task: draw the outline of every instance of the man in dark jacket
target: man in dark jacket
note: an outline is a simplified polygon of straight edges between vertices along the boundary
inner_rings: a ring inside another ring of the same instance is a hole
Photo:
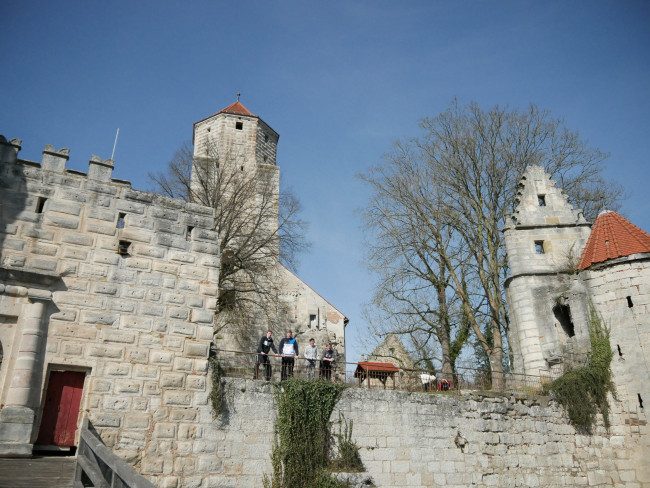
[[[272,337],[272,331],[268,330],[265,336],[261,337],[257,351],[258,355],[258,364],[256,368],[256,379],[257,377],[257,370],[260,363],[264,365],[265,371],[265,376],[267,381],[270,381],[272,373],[270,361],[268,355],[271,350],[277,355],[277,351],[274,345]]]
[[[279,348],[282,359],[281,380],[285,380],[292,376],[295,362],[295,358],[299,357],[298,343],[295,338],[292,337],[292,331],[286,331],[286,337],[281,340]]]
[[[330,381],[333,367],[335,360],[335,354],[332,348],[331,343],[327,343],[322,355],[320,365],[321,373],[320,378]]]

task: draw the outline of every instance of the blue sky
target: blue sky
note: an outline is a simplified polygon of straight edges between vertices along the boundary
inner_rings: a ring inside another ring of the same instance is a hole
[[[368,191],[354,175],[379,162],[396,139],[419,136],[418,120],[441,113],[456,96],[462,104],[477,101],[484,109],[496,104],[522,108],[532,102],[560,117],[592,145],[611,154],[605,175],[622,183],[629,195],[622,212],[634,223],[650,232],[648,193],[650,141],[650,3],[642,1],[370,1],[106,2],[47,2],[3,0],[2,55],[0,134],[23,140],[22,158],[39,161],[45,144],[72,149],[68,168],[86,171],[91,153],[110,158],[116,129],[120,128],[113,177],[130,180],[136,189],[148,189],[147,172],[163,169],[180,143],[191,139],[193,123],[233,103],[239,90],[242,103],[280,133],[278,160],[284,181],[302,199],[314,249],[302,259],[299,276],[348,316],[348,360],[356,361],[363,351],[358,340],[367,333],[360,309],[370,298],[373,278],[363,268],[363,241],[358,210],[364,205]]]

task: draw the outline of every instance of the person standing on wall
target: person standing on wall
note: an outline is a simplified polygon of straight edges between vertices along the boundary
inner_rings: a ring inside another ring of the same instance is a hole
[[[315,378],[315,371],[316,361],[318,358],[318,349],[315,345],[315,339],[311,338],[309,341],[309,346],[306,347],[303,357],[307,360],[307,379],[311,380]]]
[[[292,337],[292,331],[288,330],[286,333],[286,337],[281,340],[279,348],[282,358],[281,380],[283,381],[292,376],[295,363],[295,358],[299,358],[299,353],[298,344],[295,338]]]
[[[264,365],[266,381],[270,381],[272,374],[272,369],[269,357],[268,356],[271,349],[277,357],[278,352],[275,347],[272,337],[272,331],[268,329],[266,335],[261,338],[257,351],[258,355],[257,360],[256,374],[255,376],[257,380],[257,371],[260,363]]]
[[[333,349],[331,343],[327,343],[322,355],[321,360],[320,366],[321,370],[321,378],[328,380],[331,380],[331,375],[335,360],[335,354]]]

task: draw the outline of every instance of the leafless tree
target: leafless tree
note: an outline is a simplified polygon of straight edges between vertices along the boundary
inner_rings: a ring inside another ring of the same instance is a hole
[[[300,203],[290,191],[278,192],[277,171],[270,167],[258,166],[253,170],[245,170],[239,154],[219,154],[216,145],[208,146],[204,157],[194,158],[192,145],[185,143],[175,154],[164,173],[148,174],[157,191],[171,197],[211,207],[215,210],[214,230],[218,233],[221,262],[218,284],[219,298],[217,313],[217,331],[226,326],[234,326],[239,333],[251,328],[252,324],[272,326],[277,318],[277,309],[280,280],[278,262],[293,270],[296,268],[298,255],[310,246],[305,237],[306,223],[299,217]]]
[[[512,210],[518,181],[526,165],[541,164],[565,190],[572,204],[584,209],[586,218],[594,218],[598,210],[604,208],[616,209],[622,196],[621,188],[602,179],[603,162],[607,155],[589,146],[550,114],[533,106],[522,112],[499,107],[484,111],[476,103],[461,107],[455,100],[447,110],[434,118],[425,118],[420,125],[425,134],[420,138],[397,144],[384,163],[368,170],[361,178],[371,186],[372,194],[364,215],[370,239],[368,263],[379,275],[375,304],[384,305],[383,311],[402,324],[407,332],[420,328],[431,333],[440,348],[443,372],[448,373],[453,367],[454,354],[465,338],[468,326],[489,361],[493,381],[498,385],[503,381],[504,347],[508,321],[502,284],[507,272],[507,263],[501,230],[506,213]]]

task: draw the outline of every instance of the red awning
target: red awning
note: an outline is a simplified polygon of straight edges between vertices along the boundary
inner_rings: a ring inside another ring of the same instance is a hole
[[[385,375],[391,375],[399,371],[398,367],[391,363],[369,362],[359,362],[354,375],[356,377],[369,375],[374,376],[378,374]]]

